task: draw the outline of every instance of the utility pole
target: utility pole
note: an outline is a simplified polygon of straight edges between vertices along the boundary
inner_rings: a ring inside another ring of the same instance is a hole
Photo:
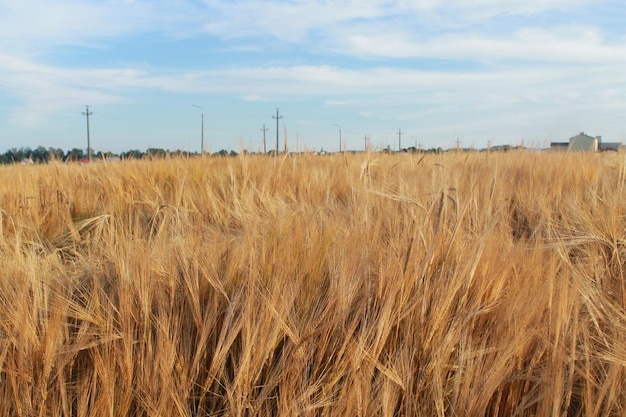
[[[332,126],[338,127],[339,131],[339,151],[341,154],[342,150],[342,133],[341,126],[337,124],[333,124]]]
[[[456,143],[457,150],[460,150],[460,140],[457,136]]]
[[[204,112],[202,107],[197,105],[192,104],[192,106],[200,109],[201,111],[201,155],[204,155]]]
[[[399,145],[398,152],[401,152],[402,151],[401,144],[401,136],[403,132],[402,132],[400,128],[398,131],[398,140]]]
[[[368,137],[366,134],[364,137],[364,148],[367,153],[368,147]]]
[[[276,119],[276,154],[278,154],[279,150],[279,120],[283,118],[283,116],[279,116],[279,108],[276,108],[276,116],[272,116],[273,119]]]
[[[339,151],[341,154],[342,150],[342,132],[340,127],[339,129]]]
[[[89,111],[89,105],[86,105],[86,111],[81,113],[86,116],[87,126],[87,143],[88,147],[87,148],[88,158],[89,162],[91,162],[92,154],[91,150],[90,137],[90,117],[93,113]]]
[[[265,127],[265,124],[263,124],[263,128],[260,130],[263,131],[263,144],[264,154],[268,153],[267,152],[266,147],[266,132],[270,129]]]

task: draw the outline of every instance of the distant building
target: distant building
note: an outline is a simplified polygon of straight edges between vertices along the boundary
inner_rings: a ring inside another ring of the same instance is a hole
[[[569,151],[587,151],[598,152],[598,143],[601,139],[601,137],[592,137],[582,132],[577,135],[569,139]]]
[[[552,142],[551,141],[549,150],[554,151],[567,151],[569,147],[569,142]]]
[[[616,151],[622,148],[623,144],[615,142],[602,142],[602,136],[597,136],[593,137],[588,135],[581,131],[579,134],[570,138],[568,142],[552,142],[550,145],[550,150],[557,151],[589,151],[593,152],[613,150]]]
[[[620,142],[603,142],[601,141],[601,137],[597,137],[599,138],[598,150],[601,151],[620,151],[618,150],[624,149],[624,145]]]

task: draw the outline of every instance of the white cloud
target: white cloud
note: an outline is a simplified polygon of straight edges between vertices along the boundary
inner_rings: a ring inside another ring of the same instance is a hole
[[[498,37],[488,36],[478,33],[452,34],[422,39],[417,35],[413,36],[405,32],[389,32],[350,36],[347,41],[349,50],[356,55],[395,58],[415,58],[466,61],[497,61],[508,60],[532,62],[537,61],[569,63],[593,63],[604,62],[623,63],[626,59],[626,43],[608,43],[593,27],[575,26],[565,26],[548,29],[535,27],[522,27],[510,35],[503,35]]]
[[[464,32],[467,26],[483,22],[488,24],[491,19],[497,19],[503,16],[517,16],[529,18],[521,24],[532,24],[533,16],[556,10],[571,10],[593,3],[589,0],[512,0],[504,2],[500,0],[453,0],[449,1],[435,0],[347,0],[340,3],[320,0],[296,0],[287,2],[252,0],[237,1],[213,1],[207,2],[214,12],[204,28],[208,33],[224,38],[262,36],[268,36],[292,43],[303,43],[312,41],[332,44],[356,33],[366,35],[369,31],[423,34],[431,30]]]
[[[236,37],[262,35],[269,35],[285,41],[296,42],[305,40],[309,32],[314,31],[326,32],[330,26],[340,23],[358,19],[375,19],[383,17],[397,9],[393,2],[381,1],[346,0],[341,2],[334,2],[314,0],[299,0],[288,2],[273,2],[253,0],[243,1],[213,1],[209,3],[216,13],[209,23],[204,27],[207,32],[227,38]]]
[[[122,13],[115,13],[115,7],[105,3],[97,4],[80,1],[69,1],[49,0],[45,1],[25,0],[19,2],[5,1],[0,4],[0,35],[5,42],[10,41],[22,42],[35,41],[57,42],[77,44],[85,40],[100,36],[111,36],[129,29],[128,25],[123,23]]]
[[[22,101],[22,107],[13,110],[12,121],[24,127],[31,127],[36,124],[39,119],[36,115],[46,111],[53,112],[85,105],[86,103],[97,104],[118,102],[124,100],[122,90],[141,85],[144,74],[140,71],[129,69],[84,69],[64,68],[47,65],[37,64],[28,60],[0,54],[0,88]]]
[[[265,100],[261,95],[252,93],[245,95],[242,99],[245,101],[265,101]]]
[[[509,0],[505,1],[497,0],[449,0],[449,1],[438,1],[437,13],[452,16],[462,21],[473,21],[489,19],[500,16],[511,15],[531,16],[554,10],[571,10],[586,4],[595,4],[590,0]]]
[[[72,45],[99,47],[107,41],[137,34],[154,33],[178,36],[182,33],[190,33],[199,28],[201,14],[197,12],[195,4],[187,1],[147,0],[22,0],[18,1],[0,0],[0,51],[29,56],[51,52],[50,48],[55,46]]]
[[[147,89],[189,94],[200,93],[220,93],[241,97],[247,101],[267,100],[273,97],[297,97],[301,96],[322,97],[330,105],[368,96],[373,102],[381,96],[391,96],[443,106],[447,103],[467,104],[485,102],[521,101],[555,103],[559,100],[576,100],[578,96],[617,101],[623,98],[626,79],[620,62],[605,62],[595,65],[563,67],[559,65],[492,67],[468,70],[433,70],[403,69],[390,66],[350,69],[324,65],[306,65],[265,67],[261,66],[205,71],[164,71],[154,68],[142,71],[130,68],[112,69],[71,69],[38,64],[0,54],[0,86],[22,100],[28,106],[75,106],[89,99],[93,103],[106,103],[121,100],[132,91]]]
[[[529,42],[540,53],[541,40],[524,39],[522,27],[532,26],[533,19],[523,20],[508,33],[490,33],[476,32],[476,21],[488,20],[503,15],[531,15],[566,7],[571,9],[588,4],[590,0],[513,0],[505,2],[497,0],[351,0],[332,2],[324,0],[294,0],[289,2],[250,0],[205,0],[204,6],[188,1],[169,2],[164,0],[144,1],[109,0],[96,2],[77,0],[32,0],[14,1],[0,0],[0,51],[27,56],[55,45],[97,45],[105,40],[135,34],[155,33],[170,36],[197,36],[200,30],[223,39],[240,38],[259,40],[267,37],[298,45],[308,51],[331,51],[336,54],[363,55],[398,58],[420,56],[450,58],[450,52],[467,51],[462,57],[478,52],[519,49]],[[561,37],[548,37],[548,44],[542,48],[568,46],[567,38],[574,44],[581,39],[582,33],[563,33]],[[586,45],[594,48],[601,39],[592,26],[581,29],[595,35],[596,39],[583,39]],[[258,44],[246,46],[252,50],[263,46]]]

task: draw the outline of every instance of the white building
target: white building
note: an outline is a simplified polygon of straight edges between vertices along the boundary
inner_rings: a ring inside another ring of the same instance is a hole
[[[600,141],[601,143],[601,136],[592,137],[582,132],[577,135],[569,139],[569,145],[568,150],[573,151],[590,151],[597,152],[599,148],[598,147]]]
[[[623,145],[621,143],[613,142],[602,142],[602,136],[597,136],[593,137],[588,135],[581,131],[579,134],[570,138],[568,142],[553,142],[549,145],[551,150],[562,151],[589,151],[594,152],[611,150],[615,151],[622,149]]]

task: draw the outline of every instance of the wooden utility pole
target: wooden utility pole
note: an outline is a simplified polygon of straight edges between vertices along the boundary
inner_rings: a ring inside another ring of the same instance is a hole
[[[86,116],[87,126],[87,147],[88,159],[91,163],[92,155],[90,140],[90,117],[93,113],[89,111],[89,105],[86,105],[86,111],[81,113]]]
[[[341,154],[342,150],[342,133],[341,126],[337,124],[333,124],[333,126],[338,127],[339,131],[339,151]]]
[[[276,116],[272,116],[273,119],[276,119],[276,154],[278,154],[279,150],[279,120],[283,118],[283,116],[279,116],[279,108],[276,108]]]
[[[204,153],[204,112],[202,107],[197,105],[192,104],[192,106],[200,109],[201,111],[201,155],[205,154]]]
[[[267,152],[266,147],[266,132],[270,129],[265,127],[265,124],[263,124],[263,128],[260,130],[263,131],[263,144],[264,154],[268,153]]]

